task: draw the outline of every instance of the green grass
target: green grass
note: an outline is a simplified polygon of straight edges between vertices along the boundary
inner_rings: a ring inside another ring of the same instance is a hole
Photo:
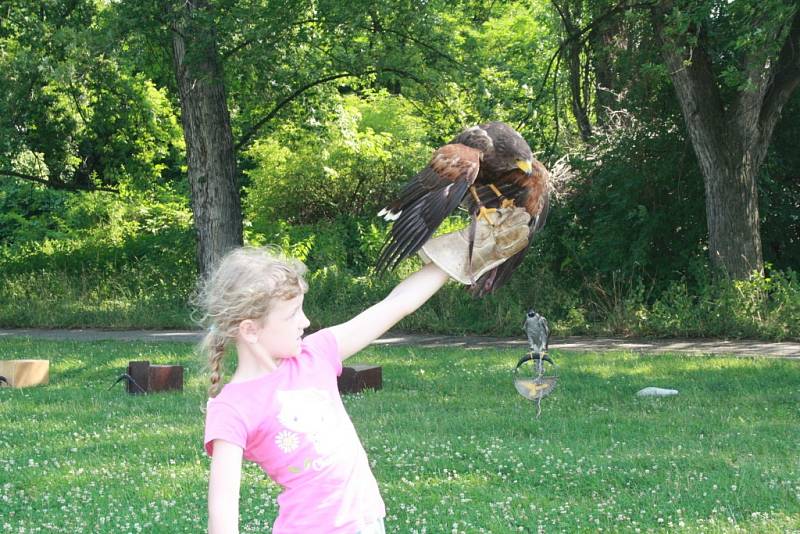
[[[149,280],[139,272],[134,270],[116,278],[102,278],[93,273],[84,273],[74,276],[64,272],[41,271],[28,273],[0,275],[0,325],[13,327],[74,328],[98,327],[103,328],[184,328],[193,326],[187,304],[187,290],[170,285],[170,280]],[[151,277],[159,276],[150,272]]]
[[[670,355],[642,356],[622,352],[582,355],[554,352],[560,384],[542,403],[542,418],[535,419],[535,405],[515,394],[510,371],[520,353],[512,350],[421,349],[396,347],[368,349],[353,360],[383,365],[384,390],[344,398],[364,444],[387,506],[387,532],[574,532],[602,530],[616,532],[800,532],[800,375],[797,362],[765,359],[732,359]],[[0,389],[0,532],[199,532],[205,527],[208,460],[201,451],[206,381],[191,345],[174,343],[54,342],[0,338],[0,358],[50,358],[50,386],[18,390]],[[181,363],[187,367],[184,393],[129,397],[120,384],[108,392],[109,386],[132,359],[149,359],[155,363]],[[264,531],[275,516],[277,489],[256,466],[246,464],[241,497],[242,532]],[[634,393],[649,384],[680,389],[679,397],[639,400]]]

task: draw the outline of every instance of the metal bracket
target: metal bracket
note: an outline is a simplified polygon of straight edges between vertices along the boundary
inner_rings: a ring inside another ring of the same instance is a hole
[[[142,393],[147,393],[128,373],[124,373],[116,379],[116,381],[107,389],[110,390],[117,384],[123,380],[127,380],[131,384],[132,384]]]

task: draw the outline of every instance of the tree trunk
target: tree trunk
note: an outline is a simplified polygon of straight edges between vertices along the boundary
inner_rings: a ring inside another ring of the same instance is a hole
[[[756,181],[757,167],[743,163],[752,161],[752,156],[743,141],[747,134],[734,128],[727,119],[708,58],[700,47],[693,49],[691,62],[684,61],[682,49],[673,45],[664,47],[663,55],[668,66],[692,143],[704,178],[709,256],[711,264],[737,279],[745,278],[755,269],[760,271],[763,267],[761,249]],[[755,125],[741,125],[752,129]]]
[[[618,97],[622,84],[616,71],[615,64],[621,54],[627,46],[626,31],[619,17],[612,17],[604,20],[589,33],[589,44],[592,51],[591,55],[592,67],[595,79],[595,113],[597,125],[602,127],[606,125],[609,112],[619,109]],[[595,18],[599,17],[596,13]]]
[[[186,146],[192,210],[198,239],[197,261],[201,275],[207,274],[227,251],[242,244],[242,215],[233,139],[221,65],[216,46],[214,29],[211,25],[207,3],[201,0],[183,2],[182,17],[174,29],[173,46],[174,68],[180,96],[181,118]]]
[[[584,142],[590,142],[592,135],[592,127],[588,112],[588,103],[589,99],[587,94],[588,84],[584,79],[585,69],[582,68],[580,56],[581,54],[582,46],[580,42],[574,41],[568,45],[567,51],[567,62],[569,73],[572,111],[577,123],[581,137]]]
[[[687,65],[679,51],[671,47],[665,47],[664,56],[670,71],[691,140],[704,178],[709,257],[712,265],[736,279],[746,279],[752,271],[763,269],[756,180],[765,147],[746,147],[744,141],[748,136],[746,132],[736,130],[727,118],[721,105],[715,82],[710,75],[711,69],[702,51],[694,49],[692,63]],[[755,125],[743,125],[754,129]]]
[[[736,279],[746,279],[753,270],[763,271],[763,262],[758,209],[757,175],[767,151],[774,128],[783,106],[800,82],[800,10],[795,12],[778,58],[762,58],[755,52],[744,62],[753,88],[739,90],[730,106],[725,106],[703,40],[703,33],[691,26],[685,35],[675,35],[665,29],[665,16],[673,4],[666,0],[652,14],[656,33],[662,42],[662,54],[671,76],[693,146],[704,177],[709,238],[708,251],[712,265]],[[690,33],[697,41],[691,48],[686,44]]]
[[[588,109],[590,99],[588,77],[584,66],[581,61],[581,55],[584,46],[582,41],[579,37],[580,33],[575,21],[580,20],[583,8],[582,0],[573,1],[553,2],[560,15],[566,36],[567,43],[563,53],[568,69],[572,112],[578,126],[581,137],[584,142],[589,142],[592,136],[592,127]]]
[[[707,225],[709,234],[708,249],[710,260],[717,269],[722,270],[734,279],[746,279],[754,270],[759,272],[763,271],[763,262],[759,218],[757,184],[757,165],[752,165],[753,155],[746,152],[741,153],[743,162],[728,162],[724,155],[717,153],[705,152],[699,144],[693,141],[704,178]]]

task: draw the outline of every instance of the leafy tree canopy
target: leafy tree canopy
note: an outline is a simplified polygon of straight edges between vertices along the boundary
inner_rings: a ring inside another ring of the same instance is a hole
[[[106,43],[99,23],[102,7],[92,2],[45,2],[34,5],[26,1],[7,4],[0,35],[0,67],[6,74],[0,81],[0,175],[24,178],[63,189],[117,189],[121,181],[134,178],[137,183],[144,184],[176,176],[182,155],[182,137],[167,93],[141,73],[128,69],[115,57],[106,53]]]

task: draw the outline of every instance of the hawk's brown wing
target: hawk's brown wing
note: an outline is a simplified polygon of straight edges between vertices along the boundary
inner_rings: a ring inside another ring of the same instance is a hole
[[[386,219],[395,221],[378,260],[376,267],[379,272],[387,269],[391,270],[402,260],[414,254],[434,233],[443,220],[456,209],[463,199],[469,187],[474,182],[480,167],[481,151],[461,144],[448,144],[437,150],[427,166],[412,179],[396,200],[378,214]]]

